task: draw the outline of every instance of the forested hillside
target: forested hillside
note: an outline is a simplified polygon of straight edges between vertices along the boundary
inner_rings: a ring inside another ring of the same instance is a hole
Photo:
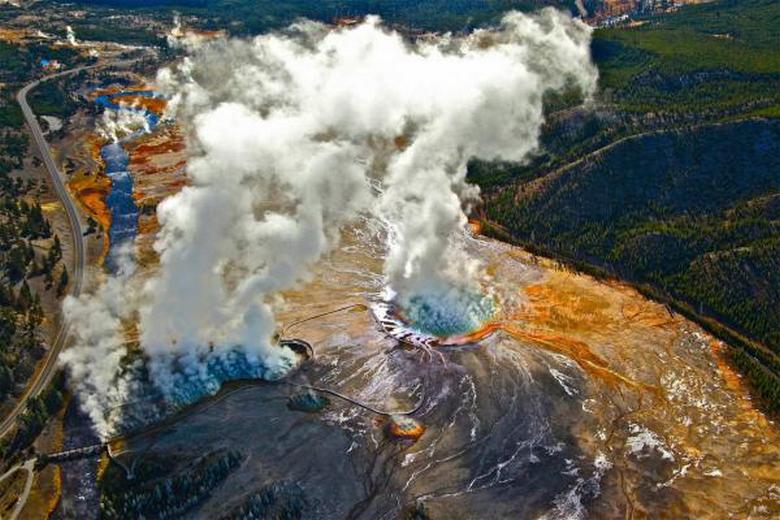
[[[36,43],[12,44],[0,41],[0,57],[4,61],[0,71],[0,191],[0,407],[10,405],[11,399],[20,395],[33,372],[37,361],[44,353],[44,333],[39,327],[45,318],[41,302],[42,296],[48,292],[53,297],[63,296],[68,284],[68,273],[62,261],[62,246],[43,211],[41,200],[47,189],[44,180],[34,178],[25,170],[33,167],[38,159],[28,160],[31,149],[29,137],[24,130],[22,114],[14,94],[26,82],[43,73],[38,62],[43,57],[60,59],[64,62],[77,60],[77,54],[72,49],[52,48]],[[39,103],[47,102],[61,111],[65,106],[63,100],[50,100],[45,96],[38,95],[36,99]],[[55,84],[47,92],[59,92]]]
[[[683,8],[679,13],[645,18],[639,26],[596,30],[592,49],[601,73],[600,90],[593,104],[579,111],[551,105],[540,152],[529,164],[472,163],[469,176],[486,191],[485,213],[497,234],[590,271],[631,281],[657,299],[672,302],[692,317],[702,320],[736,347],[734,358],[773,408],[780,409],[780,181],[780,114],[780,48],[773,42],[780,41],[780,3],[761,0],[719,2]]]
[[[42,277],[44,287],[62,296],[68,284],[67,272],[64,267],[59,267],[62,251],[59,238],[53,234],[37,198],[43,185],[35,181],[26,182],[19,178],[10,177],[0,164],[0,405],[11,394],[19,393],[33,372],[35,361],[45,353],[38,328],[44,318],[39,294],[33,290],[28,282],[35,278]],[[7,159],[7,148],[0,147],[0,155]],[[25,145],[20,150],[27,150]]]
[[[81,1],[84,5],[131,9],[147,13],[164,12],[161,8],[176,9],[184,15],[194,15],[214,28],[226,28],[235,33],[258,33],[285,26],[302,17],[328,22],[332,22],[335,18],[378,14],[391,23],[403,24],[417,29],[441,31],[457,31],[496,22],[506,10],[515,9],[526,11],[550,5],[564,9],[575,10],[575,0],[341,0],[292,0],[283,2],[268,0],[101,0]]]

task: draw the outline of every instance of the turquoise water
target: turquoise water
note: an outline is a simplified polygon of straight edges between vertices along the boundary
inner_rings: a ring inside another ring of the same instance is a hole
[[[160,386],[150,385],[149,374],[143,370],[136,374],[137,391],[141,396],[138,407],[131,405],[123,409],[123,417],[118,427],[122,430],[132,429],[155,421],[175,411],[216,393],[225,382],[244,379],[275,379],[283,376],[291,366],[270,370],[261,359],[249,356],[238,347],[220,355],[207,354],[197,361],[191,360],[187,363],[180,360],[174,361],[169,373],[159,376]],[[105,172],[111,181],[111,190],[107,198],[107,204],[112,216],[112,222],[109,231],[109,251],[106,261],[106,268],[113,274],[118,273],[120,252],[123,246],[133,243],[138,231],[139,209],[133,196],[134,186],[133,175],[128,171],[129,157],[124,145],[141,136],[146,130],[140,130],[116,142],[109,143],[102,147],[101,154],[106,166]],[[109,110],[133,110],[144,114],[151,132],[159,125],[159,117],[155,114],[140,108],[121,107],[113,102],[113,98],[129,94],[147,96],[155,96],[153,91],[134,91],[96,97],[95,103]]]
[[[410,327],[421,332],[439,337],[446,337],[467,334],[479,328],[495,314],[495,303],[492,297],[475,292],[465,291],[454,291],[442,296],[413,296],[403,310],[405,317]]]

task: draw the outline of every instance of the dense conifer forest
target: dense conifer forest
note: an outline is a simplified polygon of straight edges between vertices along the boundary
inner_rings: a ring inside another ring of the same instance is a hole
[[[674,302],[678,309],[697,319],[735,346],[733,357],[773,409],[780,409],[780,132],[780,49],[773,43],[780,39],[780,4],[763,0],[721,2],[689,7],[671,15],[646,17],[638,27],[597,29],[592,48],[601,73],[600,93],[583,109],[551,105],[538,154],[527,164],[475,163],[470,166],[470,178],[482,186],[486,194],[484,210],[495,234],[594,273],[630,281],[661,301]]]

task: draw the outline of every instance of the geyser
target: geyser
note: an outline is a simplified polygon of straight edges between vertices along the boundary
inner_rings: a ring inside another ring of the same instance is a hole
[[[597,73],[589,58],[590,28],[553,8],[535,14],[507,13],[498,28],[410,41],[372,17],[353,27],[333,28],[304,20],[283,32],[242,39],[190,42],[190,57],[158,74],[158,85],[169,98],[168,112],[188,131],[187,186],[160,204],[157,211],[161,228],[155,246],[160,262],[154,270],[122,279],[123,301],[117,308],[114,290],[83,297],[82,305],[66,304],[69,320],[84,331],[69,359],[72,373],[92,417],[101,418],[110,398],[97,392],[111,380],[116,388],[131,389],[133,384],[115,384],[128,373],[119,368],[129,323],[137,319],[138,343],[148,375],[163,393],[177,400],[188,383],[209,393],[231,374],[224,364],[239,358],[244,373],[255,363],[257,376],[280,375],[292,365],[293,352],[274,346],[274,307],[282,292],[310,278],[310,268],[337,244],[340,229],[360,216],[385,223],[387,241],[384,272],[401,305],[422,328],[464,330],[490,308],[479,295],[485,273],[464,247],[465,212],[478,197],[478,190],[466,182],[466,165],[471,158],[522,161],[537,148],[545,94],[551,91],[577,91],[586,99],[596,86]],[[101,362],[100,375],[91,367],[75,368],[81,350],[115,363]],[[88,308],[106,317],[98,328],[91,325]]]

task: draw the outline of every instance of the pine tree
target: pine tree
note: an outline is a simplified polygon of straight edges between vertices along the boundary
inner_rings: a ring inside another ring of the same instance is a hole
[[[46,290],[50,290],[54,283],[51,266],[47,262],[44,266],[44,282]]]
[[[62,255],[62,251],[61,244],[60,240],[57,234],[55,234],[53,243],[51,251],[53,251],[52,255],[55,259],[55,261],[61,259]]]
[[[4,364],[0,364],[0,398],[4,398],[7,393],[12,389],[14,382],[13,378],[13,374],[9,368],[9,367]]]
[[[17,302],[17,304],[21,310],[25,311],[29,309],[33,302],[33,298],[31,290],[26,280],[22,284]]]
[[[57,296],[59,297],[63,296],[67,288],[69,281],[69,277],[66,269],[63,265],[63,269],[61,273],[57,288]]]
[[[36,328],[40,325],[43,320],[44,314],[41,303],[40,296],[36,292],[33,297],[33,300],[27,315],[27,325],[28,331],[32,332]]]
[[[14,284],[21,280],[25,276],[27,262],[25,256],[25,251],[18,246],[11,247],[11,249],[5,259],[5,270],[10,282]]]

